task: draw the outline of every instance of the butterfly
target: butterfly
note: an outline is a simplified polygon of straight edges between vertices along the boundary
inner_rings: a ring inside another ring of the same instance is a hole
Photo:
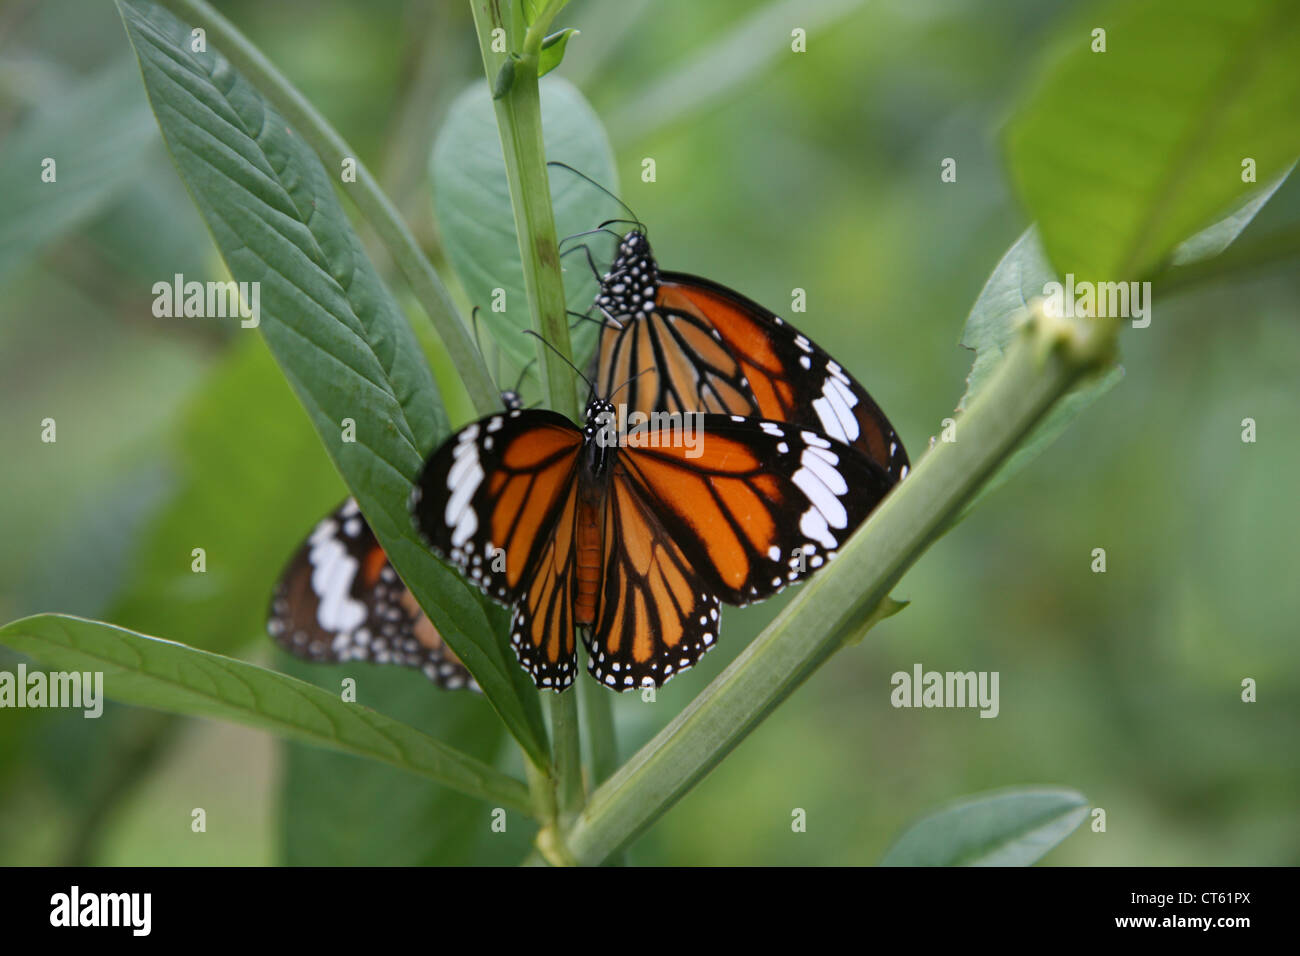
[[[302,659],[319,663],[343,663],[355,660],[412,667],[419,670],[442,689],[481,689],[423,611],[394,569],[354,499],[348,498],[316,526],[290,559],[275,588],[267,617],[267,631],[283,649]],[[502,403],[509,409],[523,408],[518,390],[502,391]]]
[[[627,381],[627,406],[644,412],[696,410],[727,413],[798,424],[855,447],[900,481],[910,467],[901,439],[867,391],[827,353],[790,324],[734,290],[698,276],[659,270],[644,228],[639,223],[622,237],[610,269],[602,277],[594,305],[605,316],[595,360],[596,383],[607,392]]]
[[[302,659],[319,663],[343,663],[354,661],[401,665],[418,669],[442,689],[478,688],[471,675],[447,644],[396,573],[354,499],[349,498],[320,522],[291,558],[274,591],[268,612],[267,631],[283,649]]]
[[[883,467],[849,445],[802,427],[737,415],[696,413],[625,428],[612,402],[595,398],[588,403],[582,428],[554,411],[514,409],[468,424],[432,453],[416,482],[410,504],[416,527],[433,551],[454,564],[493,599],[513,608],[510,643],[538,687],[561,691],[573,682],[577,668],[574,630],[581,629],[591,675],[616,691],[659,685],[695,664],[717,641],[721,603],[742,605],[768,597],[823,567],[896,481]]]

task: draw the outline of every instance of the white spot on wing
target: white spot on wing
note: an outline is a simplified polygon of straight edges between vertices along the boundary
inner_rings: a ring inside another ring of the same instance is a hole
[[[800,531],[808,538],[818,542],[828,549],[835,548],[838,543],[830,532],[825,519],[815,508],[811,508],[802,515],[800,522]]]
[[[845,479],[836,467],[839,458],[832,452],[810,446],[804,450],[801,456],[801,468],[794,473],[793,481],[805,494],[831,527],[844,528],[847,524],[847,513],[838,496],[847,494],[848,488]]]
[[[454,547],[460,547],[476,532],[478,523],[477,516],[472,506],[472,500],[484,477],[484,472],[479,461],[477,446],[473,439],[477,432],[477,425],[472,425],[473,435],[468,428],[462,435],[453,453],[455,460],[448,474],[448,489],[451,493],[445,508],[444,520],[453,530],[451,541]]]
[[[319,601],[317,616],[319,624],[328,631],[347,632],[353,631],[365,621],[366,606],[351,597],[351,588],[359,566],[357,560],[351,556],[337,536],[337,525],[332,519],[319,523],[309,540],[311,547],[309,558],[312,568],[312,587]]]

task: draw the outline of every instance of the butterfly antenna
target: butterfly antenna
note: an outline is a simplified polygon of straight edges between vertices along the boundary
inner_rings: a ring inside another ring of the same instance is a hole
[[[574,239],[597,234],[606,234],[611,236],[616,239],[622,239],[621,235],[605,227],[608,222],[629,222],[632,220],[618,219],[614,220],[607,220],[606,223],[593,229],[586,230],[572,234],[559,239],[557,244],[563,245],[565,243]]]
[[[645,232],[645,227],[640,221],[635,219],[612,218],[601,222],[595,231],[601,231],[610,232],[607,227],[614,224],[629,224],[635,226],[644,234]],[[620,238],[617,233],[612,233]]]
[[[527,362],[523,367],[514,388],[516,394],[520,393],[524,381],[530,369],[537,361],[535,357]]]
[[[588,245],[585,243],[573,247],[560,253],[560,257],[562,258],[570,253],[580,249],[585,251],[586,258],[590,269],[595,280],[599,283],[603,282],[603,278],[594,261],[592,254]]]
[[[625,327],[608,316],[603,319],[592,316],[586,313],[580,313],[573,310],[566,310],[566,314],[579,320],[570,326],[571,330],[577,328],[582,321],[592,322],[603,328],[611,328],[620,331]]]
[[[551,343],[536,332],[530,329],[524,329],[524,334],[530,335],[538,339],[549,348],[587,384],[589,389],[589,395],[595,396],[596,392],[595,386],[589,378]]]
[[[547,165],[563,168],[584,180],[604,193],[616,202],[633,217],[632,221],[644,232],[645,228],[633,210],[622,200],[607,188],[586,174],[567,164],[559,161],[549,161]]]

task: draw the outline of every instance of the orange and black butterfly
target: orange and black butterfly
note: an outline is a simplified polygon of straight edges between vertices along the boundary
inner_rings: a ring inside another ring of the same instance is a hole
[[[444,689],[479,689],[472,677],[447,644],[396,573],[354,499],[350,498],[320,522],[291,558],[274,591],[268,615],[267,630],[281,647],[298,657],[315,663],[344,663],[352,661],[402,665],[420,670],[433,682]]]
[[[767,597],[823,567],[896,481],[891,474],[855,448],[806,428],[737,415],[701,414],[623,427],[611,402],[592,400],[581,428],[553,411],[514,409],[473,422],[431,454],[413,490],[411,506],[417,528],[435,552],[455,564],[491,597],[514,608],[509,639],[538,687],[561,691],[573,682],[577,666],[575,630],[581,629],[588,654],[587,668],[600,683],[620,691],[660,684],[693,665],[717,640],[721,602],[741,605]]]
[[[604,318],[595,365],[597,384],[608,391],[629,380],[627,406],[643,412],[697,410],[763,418],[800,425],[850,445],[869,456],[896,481],[906,476],[910,462],[899,436],[867,391],[821,348],[787,322],[734,290],[698,276],[659,270],[643,226],[638,223],[620,240],[612,267],[603,275],[594,305]],[[632,377],[649,366],[650,372]]]

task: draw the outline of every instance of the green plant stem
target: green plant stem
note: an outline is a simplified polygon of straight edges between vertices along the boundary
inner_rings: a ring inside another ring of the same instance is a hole
[[[581,747],[576,690],[563,693],[550,695],[550,707],[554,754],[554,765],[557,789],[556,797],[561,827],[566,829],[586,801],[582,778]]]
[[[1041,312],[1035,315],[987,386],[958,421],[956,442],[938,444],[845,546],[834,565],[802,587],[801,592],[747,649],[660,733],[594,793],[568,836],[569,855],[580,864],[598,864],[637,836],[718,763],[784,699],[846,641],[861,637],[862,623],[929,544],[946,530],[963,506],[1045,414],[1081,377],[1111,362],[1116,326],[1106,323],[1047,319]]]
[[[494,101],[503,151],[533,328],[543,341],[537,343],[538,364],[543,388],[553,409],[572,418],[578,417],[573,374],[564,361],[571,356],[565,299],[543,137],[537,67],[541,36],[551,17],[544,15],[526,34],[523,55],[515,62],[514,77],[508,91]],[[559,833],[544,829],[542,841],[552,848],[547,859],[564,862],[556,857],[564,829],[582,807],[584,799],[576,692],[550,695],[549,705],[553,734],[554,774]],[[493,0],[472,0],[471,4],[488,84],[493,85],[508,54],[492,51],[492,32],[502,28],[508,40],[523,33],[523,19],[518,3],[511,5],[509,24],[502,10],[505,5]]]
[[[594,681],[579,681],[579,703],[584,725],[588,734],[588,747],[590,755],[588,786],[596,787],[610,776],[617,767],[617,747],[613,729],[612,694]]]
[[[615,735],[612,708],[613,694],[595,682],[583,680],[578,682],[580,711],[587,734],[587,743],[589,755],[587,785],[590,790],[596,788],[611,776],[617,768],[617,743]],[[627,863],[625,853],[615,853],[605,860],[606,865],[623,866]]]
[[[209,40],[272,103],[318,155],[326,167],[337,173],[345,157],[356,161],[356,181],[343,186],[402,270],[423,310],[427,314],[462,379],[475,408],[483,415],[500,408],[499,394],[464,322],[460,319],[451,298],[401,216],[356,153],[307,100],[242,33],[203,0],[159,0],[179,18],[206,31]]]
[[[554,784],[548,772],[538,767],[529,760],[526,753],[524,762],[533,815],[542,827],[556,827],[558,814]]]
[[[544,391],[552,408],[576,420],[578,413],[573,373],[563,361],[571,357],[564,288],[551,198],[542,126],[536,52],[522,56],[516,63],[513,82],[506,94],[494,100],[521,256],[526,293],[528,297],[534,331],[550,345],[537,342],[538,366]],[[501,11],[505,5],[495,0],[473,0],[472,4],[487,80],[491,87],[508,55],[491,51],[493,29],[505,29],[507,37],[518,36],[522,29],[522,15],[514,3],[512,22],[507,24]]]

